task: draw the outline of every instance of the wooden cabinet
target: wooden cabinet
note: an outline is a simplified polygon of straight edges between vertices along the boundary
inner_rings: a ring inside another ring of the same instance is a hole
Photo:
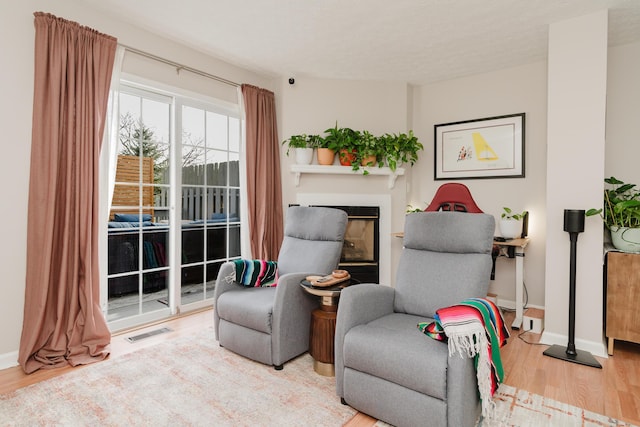
[[[608,340],[608,354],[613,355],[614,339],[640,343],[640,254],[635,254],[609,251],[607,255],[606,284],[606,336]]]

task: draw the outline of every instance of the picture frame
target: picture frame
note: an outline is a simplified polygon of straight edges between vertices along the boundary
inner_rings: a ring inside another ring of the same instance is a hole
[[[477,179],[498,178],[525,178],[525,113],[514,114],[448,123],[434,125],[434,180],[442,180]]]

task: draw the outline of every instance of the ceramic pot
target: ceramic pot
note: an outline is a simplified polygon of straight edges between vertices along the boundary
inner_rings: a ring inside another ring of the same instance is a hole
[[[505,219],[500,219],[500,229],[502,237],[506,239],[511,239],[520,237],[522,232],[522,225],[521,221],[513,219]]]
[[[339,160],[341,165],[344,166],[351,166],[352,164],[355,160],[356,155],[355,154],[355,150],[349,151],[345,149],[341,149],[339,153]]]
[[[611,233],[612,243],[616,249],[626,252],[636,253],[640,253],[640,228],[633,228],[612,226],[610,229]]]
[[[296,164],[307,165],[312,163],[314,150],[315,149],[307,147],[305,148],[295,148],[295,154]]]
[[[326,148],[318,148],[317,152],[317,156],[318,164],[323,165],[332,165],[334,161],[335,153],[333,150]]]
[[[377,162],[377,159],[375,155],[372,155],[362,158],[361,163],[362,166],[375,166]]]

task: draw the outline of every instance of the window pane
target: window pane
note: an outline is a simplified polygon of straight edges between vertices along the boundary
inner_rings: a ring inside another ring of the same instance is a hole
[[[203,110],[187,106],[183,106],[182,111],[182,144],[184,145],[204,147],[205,131],[205,111]]]
[[[182,202],[182,215],[181,217],[183,221],[187,221],[202,220],[205,207],[205,189],[201,187],[183,187],[181,196]]]
[[[240,152],[240,120],[237,118],[229,117],[229,150],[233,152]]]
[[[170,105],[166,103],[142,98],[142,121],[150,132],[149,139],[155,143],[161,142],[167,144],[170,139]]]
[[[239,170],[239,154],[235,153],[229,153],[229,185],[235,187],[240,187]]]
[[[211,185],[226,186],[227,182],[227,177],[228,161],[227,163],[228,154],[226,151],[212,150],[207,150],[207,185]]]
[[[227,137],[228,133],[227,124],[227,116],[211,112],[207,112],[207,121],[206,144],[207,148],[213,148],[223,150],[227,150]]]
[[[183,146],[182,151],[182,184],[188,184],[203,185],[205,181],[205,149],[188,146]]]
[[[207,188],[207,205],[206,207],[208,223],[210,224],[215,223],[227,223],[227,213],[224,208],[226,206],[227,190],[224,188],[215,187],[217,188]]]
[[[229,197],[228,204],[225,211],[229,216],[230,222],[240,222],[240,189],[229,189]]]

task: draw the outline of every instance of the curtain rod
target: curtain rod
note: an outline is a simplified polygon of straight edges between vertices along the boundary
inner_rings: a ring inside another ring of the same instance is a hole
[[[238,87],[240,86],[240,84],[199,70],[152,54],[121,44],[119,45],[126,49],[125,50],[138,55],[158,61],[176,68],[177,72],[184,70],[201,76],[206,77],[231,86]]]

